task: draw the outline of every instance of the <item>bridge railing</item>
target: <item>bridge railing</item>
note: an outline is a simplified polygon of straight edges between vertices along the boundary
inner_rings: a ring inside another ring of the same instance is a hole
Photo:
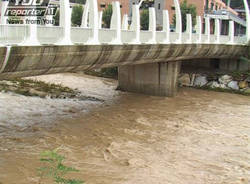
[[[55,26],[37,26],[37,35],[38,41],[42,44],[54,44],[58,42],[63,36],[63,27]]]
[[[29,30],[27,29],[27,25],[0,25],[0,42],[2,45],[6,45],[19,44],[23,42],[29,33]]]
[[[121,39],[122,43],[129,44],[133,43],[136,38],[135,31],[129,30],[122,30],[121,33]]]
[[[220,23],[221,20],[215,18],[215,29],[214,34],[210,34],[210,20],[207,16],[205,19],[205,33],[202,35],[202,21],[201,17],[197,17],[196,27],[196,33],[193,33],[192,18],[190,14],[187,15],[187,24],[185,33],[182,29],[182,20],[179,0],[173,0],[174,2],[176,14],[176,25],[175,32],[170,32],[170,22],[167,9],[163,11],[163,31],[156,31],[156,23],[155,8],[149,8],[149,30],[140,30],[140,16],[139,5],[133,5],[133,12],[132,23],[129,30],[128,27],[128,22],[126,14],[122,22],[121,19],[120,5],[118,1],[113,2],[113,16],[112,14],[110,29],[102,29],[100,25],[101,23],[98,13],[97,0],[88,0],[83,15],[83,23],[82,27],[71,27],[71,17],[69,4],[69,0],[60,0],[60,26],[48,26],[26,25],[10,25],[4,24],[0,25],[0,45],[13,45],[17,44],[26,45],[31,45],[50,44],[58,44],[62,45],[75,44],[137,44],[141,43],[146,44],[193,44],[197,43],[204,44],[238,44],[236,45],[247,44],[250,40],[250,23],[249,8],[246,0],[244,0],[246,11],[247,24],[246,32],[246,36],[242,37],[234,37],[234,21],[229,22],[229,35],[220,35],[221,30]]]
[[[71,39],[73,43],[80,44],[86,43],[88,40],[92,35],[92,29],[90,28],[84,28],[74,27],[72,28],[71,29]]]

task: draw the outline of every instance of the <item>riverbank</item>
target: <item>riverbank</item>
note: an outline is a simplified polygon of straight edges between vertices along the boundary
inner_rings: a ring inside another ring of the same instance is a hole
[[[224,92],[238,94],[249,96],[250,96],[250,71],[248,72],[214,72],[216,73],[211,72],[207,73],[203,71],[204,72],[194,73],[196,72],[184,73],[180,74],[179,79],[179,86],[192,87],[194,88],[207,90],[220,92]]]
[[[108,101],[112,104],[112,99],[116,98],[118,92],[114,90],[116,87],[116,82],[110,79],[99,78],[98,80],[94,77],[83,74],[68,74],[59,74],[39,76],[20,79],[13,81],[1,81],[0,88],[3,88],[0,92],[0,127],[2,127],[0,134],[6,134],[10,131],[9,127],[16,129],[25,129],[35,124],[52,121],[59,118],[61,119],[75,117],[80,113],[87,113],[92,109],[103,104],[104,101]]]

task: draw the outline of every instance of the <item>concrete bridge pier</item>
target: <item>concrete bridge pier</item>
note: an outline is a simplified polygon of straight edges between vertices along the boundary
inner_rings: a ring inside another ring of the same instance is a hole
[[[131,65],[123,66],[119,66],[118,73],[119,89],[125,91],[139,93],[156,96],[167,96],[171,97],[176,95],[177,91],[178,83],[178,75],[180,70],[181,62],[179,61],[177,62],[152,63],[148,64]]]

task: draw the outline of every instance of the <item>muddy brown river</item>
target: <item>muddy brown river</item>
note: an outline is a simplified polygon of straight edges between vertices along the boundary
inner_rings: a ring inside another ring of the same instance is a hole
[[[0,184],[38,184],[40,180],[35,169],[40,167],[39,157],[41,152],[57,148],[59,153],[67,158],[65,164],[76,167],[80,172],[71,176],[83,180],[88,184],[250,184],[250,97],[225,93],[211,92],[186,88],[181,88],[176,98],[154,97],[129,93],[117,92],[115,99],[107,99],[104,103],[96,105],[88,111],[76,111],[76,115],[69,117],[58,117],[53,120],[46,119],[46,114],[33,115],[34,121],[40,121],[23,127],[15,126],[13,122],[8,126],[0,125]],[[109,81],[108,85],[115,85],[115,82]],[[7,118],[4,123],[9,123]]]

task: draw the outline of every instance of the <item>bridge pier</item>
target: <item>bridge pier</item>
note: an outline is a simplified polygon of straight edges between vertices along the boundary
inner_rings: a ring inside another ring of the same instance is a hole
[[[158,96],[171,96],[169,97],[175,96],[177,92],[178,82],[178,75],[180,70],[181,62],[166,62],[162,63],[155,63],[135,65],[119,66],[118,73],[119,89],[130,92],[141,93],[149,95]]]

